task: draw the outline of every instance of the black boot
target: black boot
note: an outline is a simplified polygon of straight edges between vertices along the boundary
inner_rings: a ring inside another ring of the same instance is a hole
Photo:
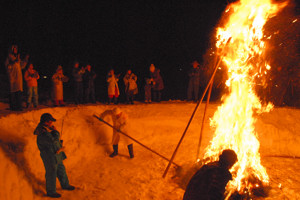
[[[114,97],[114,104],[117,105],[118,103],[118,98],[116,97]]]
[[[111,154],[110,153],[110,157],[114,157],[114,156],[118,155],[118,143],[117,145],[113,145],[114,152]]]
[[[133,144],[129,144],[131,145],[128,145],[128,147],[130,158],[134,158],[133,149]]]
[[[47,196],[53,198],[59,198],[62,196],[58,193],[47,193]]]

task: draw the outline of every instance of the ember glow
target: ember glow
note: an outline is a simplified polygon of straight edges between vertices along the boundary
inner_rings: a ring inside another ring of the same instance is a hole
[[[217,41],[216,45],[227,68],[228,74],[228,80],[225,82],[229,90],[229,94],[223,97],[224,102],[218,109],[211,120],[211,125],[215,130],[214,137],[209,146],[206,148],[204,158],[209,158],[209,161],[215,161],[224,149],[233,149],[238,155],[238,163],[231,169],[234,179],[227,186],[227,191],[230,192],[238,191],[242,193],[246,192],[251,193],[251,189],[259,186],[257,183],[249,180],[258,180],[261,185],[268,185],[269,178],[265,168],[261,164],[259,150],[260,145],[256,134],[254,124],[255,122],[254,113],[268,112],[272,109],[272,105],[263,106],[255,93],[255,81],[260,77],[265,76],[271,67],[264,59],[267,38],[264,39],[263,28],[268,19],[275,15],[286,4],[272,4],[270,0],[241,0],[240,2],[230,4],[226,10],[226,14],[228,18],[227,22],[221,27],[217,28]]]

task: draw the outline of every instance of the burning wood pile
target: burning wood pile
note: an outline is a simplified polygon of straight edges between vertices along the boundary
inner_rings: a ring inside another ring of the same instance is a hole
[[[264,54],[267,47],[268,38],[264,34],[264,26],[268,19],[277,14],[287,3],[276,4],[271,2],[271,0],[242,0],[228,6],[223,17],[223,25],[217,29],[217,41],[216,45],[218,52],[222,52],[222,61],[226,64],[228,76],[226,84],[229,90],[229,94],[223,96],[223,103],[218,109],[211,120],[211,125],[215,130],[214,136],[208,147],[206,148],[204,158],[206,158],[207,162],[216,161],[221,152],[225,149],[232,149],[238,154],[238,162],[232,167],[231,171],[234,179],[228,183],[226,190],[227,192],[227,199],[249,199],[255,196],[266,196],[266,192],[269,184],[269,178],[266,170],[261,164],[259,149],[260,144],[257,137],[254,126],[256,113],[269,112],[272,108],[271,104],[263,106],[255,92],[255,80],[259,77],[266,75],[271,67],[264,58]]]

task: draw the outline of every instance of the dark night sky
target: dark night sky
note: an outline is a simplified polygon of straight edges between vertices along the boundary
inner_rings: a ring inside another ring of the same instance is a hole
[[[28,1],[12,0],[10,1],[1,1],[0,6],[1,29],[0,34],[0,62],[3,63],[6,57],[8,48],[12,43],[18,44],[21,55],[30,54],[30,60],[36,67],[41,74],[50,75],[54,72],[58,64],[62,64],[68,76],[74,61],[77,60],[83,65],[90,63],[98,74],[99,90],[105,87],[105,75],[110,68],[114,68],[117,73],[125,74],[126,69],[130,68],[138,75],[140,88],[144,85],[143,77],[148,76],[149,65],[153,63],[160,69],[166,85],[165,98],[181,98],[185,96],[185,89],[187,82],[187,70],[191,67],[190,63],[195,59],[201,62],[202,57],[208,47],[209,37],[228,2],[224,0],[198,0],[176,1],[167,0],[155,1],[132,0],[126,1],[111,0],[89,1],[69,1],[65,0],[53,1]],[[0,72],[5,75],[5,70],[2,63]]]
[[[32,58],[37,61],[41,57],[49,62],[48,56],[58,62],[65,62],[70,59],[78,58],[88,62],[100,61],[107,65],[129,65],[137,63],[168,61],[176,59],[175,63],[200,57],[206,45],[207,36],[216,23],[227,2],[218,0],[206,1],[164,1],[157,3],[145,3],[145,1],[121,1],[111,0],[109,1],[83,1],[79,4],[74,1],[54,1],[50,3],[27,1],[11,1],[3,2],[1,6],[2,11],[1,46],[7,46],[13,42],[19,43],[22,51],[28,50],[32,54],[40,54]]]

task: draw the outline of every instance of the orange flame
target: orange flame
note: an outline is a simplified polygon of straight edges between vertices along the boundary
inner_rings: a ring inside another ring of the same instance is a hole
[[[254,128],[255,118],[253,117],[254,113],[269,112],[273,105],[262,106],[260,101],[254,92],[255,79],[266,74],[270,67],[264,59],[264,54],[266,45],[264,41],[263,28],[268,18],[274,16],[282,8],[287,4],[272,4],[270,0],[242,0],[234,4],[230,4],[226,10],[226,15],[229,15],[227,23],[224,26],[217,29],[217,41],[216,45],[219,50],[224,49],[223,61],[226,65],[228,69],[228,80],[225,82],[229,89],[230,94],[224,97],[224,102],[218,109],[211,120],[211,126],[215,128],[215,132],[214,137],[209,146],[206,148],[204,157],[210,159],[210,161],[215,161],[224,149],[232,149],[238,154],[238,161],[231,170],[234,178],[227,186],[227,191],[238,191],[242,192],[245,188],[258,187],[247,182],[251,176],[256,178],[264,184],[268,184],[269,178],[265,168],[261,164],[259,150],[260,145]],[[229,43],[226,42],[230,39]]]

